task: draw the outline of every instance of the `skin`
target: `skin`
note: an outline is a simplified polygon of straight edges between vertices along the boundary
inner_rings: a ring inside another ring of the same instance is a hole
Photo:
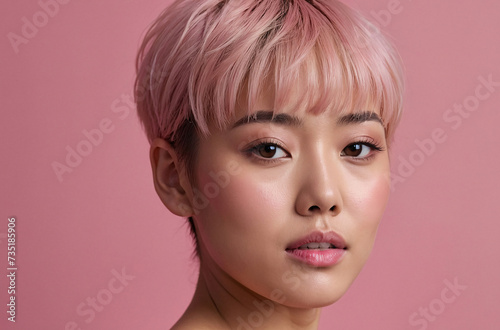
[[[325,111],[320,114],[309,114],[306,107],[290,108],[283,112],[293,119],[288,123],[277,123],[264,119],[233,125],[248,114],[246,107],[240,107],[227,129],[219,130],[212,127],[212,135],[201,139],[195,170],[197,185],[191,184],[173,148],[162,139],[154,140],[151,147],[151,159],[156,190],[164,203],[173,213],[185,217],[193,215],[200,245],[200,273],[197,287],[191,305],[172,329],[317,329],[321,307],[332,304],[342,296],[362,269],[372,249],[378,227],[390,193],[389,162],[384,127],[374,116],[361,121],[354,121],[334,111]],[[340,262],[330,267],[313,267],[290,257],[286,250],[287,246],[314,231],[334,231],[344,238],[348,249]],[[256,101],[254,113],[273,109],[273,95],[264,95]],[[214,173],[230,179],[215,189]],[[347,147],[354,144],[361,148],[361,153]],[[205,197],[205,203],[200,203],[200,193]],[[369,143],[375,144],[380,150],[369,147]],[[367,107],[356,111],[372,110]]]

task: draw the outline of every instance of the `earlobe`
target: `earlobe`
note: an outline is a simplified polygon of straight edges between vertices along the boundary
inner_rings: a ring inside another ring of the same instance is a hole
[[[182,168],[175,151],[171,144],[161,138],[157,138],[152,141],[150,151],[150,159],[152,168],[154,185],[157,193],[164,204],[172,213],[182,217],[188,217],[194,214],[190,201],[186,192],[186,187],[184,187],[188,182],[185,177],[185,169]]]

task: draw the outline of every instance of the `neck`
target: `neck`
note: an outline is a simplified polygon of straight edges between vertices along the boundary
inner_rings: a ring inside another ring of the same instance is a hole
[[[290,307],[259,295],[240,284],[218,268],[214,272],[212,267],[206,267],[202,262],[200,266],[200,273],[195,294],[187,310],[176,325],[183,323],[193,326],[197,320],[206,327],[209,326],[218,329],[252,330],[258,328],[259,330],[276,329],[314,330],[318,328],[320,308],[302,309]]]

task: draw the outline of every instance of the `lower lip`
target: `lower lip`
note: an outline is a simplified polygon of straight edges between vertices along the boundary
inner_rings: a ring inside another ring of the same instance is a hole
[[[286,252],[295,259],[302,262],[314,267],[327,267],[332,266],[340,262],[342,258],[347,251],[343,249],[328,249],[324,250],[312,249],[294,249],[292,250],[287,250]]]

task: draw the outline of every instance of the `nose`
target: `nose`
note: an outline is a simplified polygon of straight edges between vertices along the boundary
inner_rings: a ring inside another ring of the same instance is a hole
[[[323,215],[336,216],[342,211],[343,203],[341,192],[342,178],[338,164],[335,165],[334,156],[318,152],[315,156],[311,155],[304,159],[298,171],[297,177],[299,184],[299,190],[296,199],[295,207],[297,213],[303,216],[314,216]]]

